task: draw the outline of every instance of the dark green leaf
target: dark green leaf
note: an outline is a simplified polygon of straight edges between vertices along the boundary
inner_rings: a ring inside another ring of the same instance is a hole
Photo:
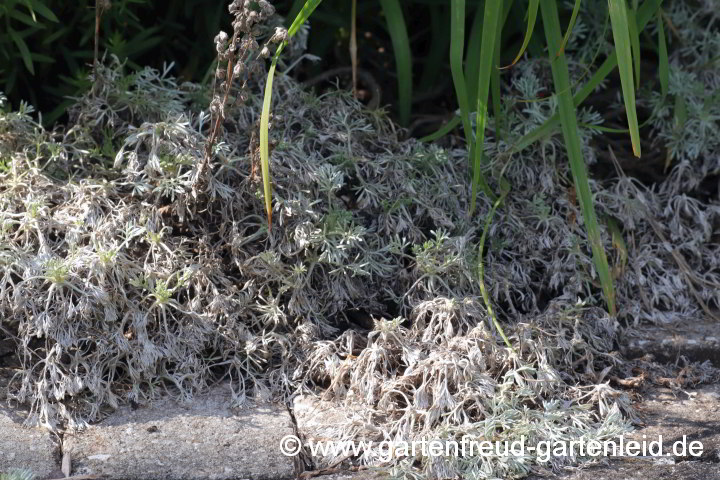
[[[11,38],[16,45],[20,53],[22,59],[27,69],[30,73],[34,75],[34,68],[31,54],[26,43],[22,38],[15,30],[9,29],[8,33]]]
[[[662,16],[662,10],[658,9],[657,17],[658,23],[658,36],[659,76],[661,87],[661,93],[663,98],[667,96],[669,88],[669,62],[667,45],[664,28],[664,24]]]

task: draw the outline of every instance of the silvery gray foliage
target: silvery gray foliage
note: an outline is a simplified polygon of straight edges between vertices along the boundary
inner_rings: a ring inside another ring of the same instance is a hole
[[[706,178],[720,174],[720,98],[717,93],[720,88],[720,71],[717,60],[717,52],[720,45],[720,38],[713,23],[717,21],[717,3],[712,1],[686,2],[675,1],[670,4],[666,13],[674,28],[666,32],[670,49],[670,76],[668,96],[664,97],[656,92],[649,96],[645,103],[652,109],[652,124],[659,143],[667,147],[669,178],[662,186],[671,195],[697,189]]]
[[[10,384],[11,398],[31,406],[31,421],[51,427],[78,427],[126,401],[146,402],[164,390],[184,399],[220,379],[230,379],[238,405],[251,399],[286,399],[304,390],[348,406],[349,422],[337,426],[336,439],[450,439],[468,435],[490,439],[608,439],[627,430],[632,413],[627,395],[610,387],[607,379],[629,368],[614,352],[620,324],[605,313],[561,139],[556,134],[512,156],[507,154],[515,140],[554,113],[554,101],[509,104],[506,137],[488,133],[489,175],[502,173],[514,187],[492,222],[481,259],[478,244],[490,203],[480,196],[476,216],[468,218],[467,151],[398,140],[397,132],[383,112],[368,112],[345,92],[311,96],[283,74],[276,78],[271,164],[274,181],[274,226],[268,230],[251,139],[262,97],[251,91],[246,104],[227,107],[225,125],[213,150],[203,191],[193,179],[205,160],[210,117],[192,104],[199,87],[178,83],[166,72],[148,69],[130,75],[115,61],[98,69],[97,88],[77,101],[71,126],[50,132],[33,121],[29,107],[0,113],[0,219],[0,328],[17,341],[20,368]],[[631,178],[591,184],[599,213],[615,218],[622,228],[628,256],[602,231],[616,278],[620,320],[665,322],[700,314],[698,298],[717,309],[718,207],[682,193],[670,183],[647,188]],[[556,457],[544,464],[535,457],[507,459],[490,457],[404,459],[393,463],[397,474],[409,478],[448,477],[509,478],[586,459]],[[548,64],[527,60],[513,69],[512,92],[518,98],[534,98],[550,89]],[[490,300],[515,348],[503,347],[489,319],[477,279],[480,260]],[[594,161],[593,128],[601,120],[595,111],[581,110],[583,147],[589,163]],[[379,464],[382,452],[367,451],[362,461]],[[697,297],[688,289],[688,273],[696,279]],[[679,267],[672,250],[682,253],[687,265]],[[699,379],[715,375],[705,366]],[[655,218],[661,235],[648,219]]]
[[[0,188],[3,221],[0,290],[2,328],[17,340],[21,367],[10,386],[12,398],[30,405],[33,421],[55,428],[60,420],[71,427],[102,417],[105,411],[129,400],[144,403],[165,389],[184,399],[222,377],[231,380],[238,404],[248,399],[286,398],[299,391],[321,392],[334,401],[347,402],[373,423],[375,437],[407,439],[494,430],[493,425],[508,424],[507,436],[531,433],[523,405],[535,402],[531,418],[545,419],[548,432],[574,420],[574,435],[602,436],[628,428],[619,412],[628,411],[628,398],[606,386],[593,387],[597,373],[621,364],[610,352],[618,326],[598,308],[576,303],[578,294],[599,305],[599,294],[589,283],[591,266],[581,226],[554,219],[574,207],[555,192],[514,192],[492,226],[484,259],[489,293],[518,350],[501,347],[489,322],[478,284],[478,239],[490,204],[481,197],[477,217],[467,218],[467,173],[464,153],[397,139],[395,129],[382,112],[365,112],[349,94],[340,92],[313,97],[281,74],[277,80],[273,155],[275,224],[269,231],[263,213],[260,179],[252,171],[250,135],[260,96],[241,108],[218,142],[205,204],[192,200],[194,171],[204,158],[208,116],[188,109],[144,110],[127,102],[110,80],[78,103],[75,118],[92,118],[95,111],[107,112],[104,121],[48,132],[23,113],[2,114],[3,148],[12,154]],[[171,103],[189,105],[188,89],[152,69],[126,80],[118,62],[97,71],[120,83],[140,80],[147,96],[175,94]],[[425,474],[483,471],[518,475],[534,465],[534,458],[512,464],[488,457],[467,464],[430,462],[421,467]],[[521,162],[506,172],[511,181],[566,175],[558,149],[543,162]],[[361,438],[368,422],[338,428],[338,437]],[[116,152],[103,153],[108,131]],[[365,462],[378,461],[377,452],[368,452]],[[575,459],[556,459],[549,468]],[[541,304],[554,295],[550,309]],[[572,416],[556,416],[559,407]]]

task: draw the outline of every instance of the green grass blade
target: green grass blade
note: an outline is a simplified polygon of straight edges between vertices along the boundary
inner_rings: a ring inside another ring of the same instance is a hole
[[[51,9],[47,7],[43,1],[32,0],[34,1],[28,2],[28,6],[33,14],[34,18],[34,13],[38,13],[38,14],[55,23],[59,22],[59,20],[55,14],[53,13]]]
[[[470,154],[470,158],[474,159],[475,146],[470,121],[470,97],[467,86],[465,74],[463,68],[463,58],[465,39],[465,0],[451,0],[451,29],[450,59],[451,73],[458,103],[461,112],[460,119],[463,125],[463,129]],[[478,182],[480,187],[489,198],[494,199],[495,197],[481,171],[479,177]]]
[[[475,143],[473,159],[473,176],[470,209],[470,213],[474,213],[478,187],[480,183],[483,154],[485,128],[487,123],[487,113],[490,79],[495,65],[493,61],[495,56],[495,45],[497,37],[497,30],[500,26],[501,16],[503,12],[503,0],[488,0],[485,5],[479,67],[476,109],[476,126]]]
[[[272,217],[271,192],[271,181],[269,165],[269,143],[268,139],[269,129],[269,118],[272,95],[272,86],[276,67],[282,47],[281,45],[274,56],[267,76],[260,124],[260,149],[261,169],[263,184],[263,189],[265,208],[269,226],[271,225]]]
[[[463,55],[465,39],[465,0],[451,0],[451,27],[450,60],[451,74],[455,89],[456,96],[461,113],[461,119],[466,140],[469,146],[472,140],[472,135],[469,117],[470,112],[468,92],[463,69]]]
[[[617,57],[614,51],[606,59],[592,76],[588,82],[575,94],[573,98],[575,106],[579,106],[603,81],[617,66]],[[514,145],[511,151],[514,152],[520,151],[541,139],[546,138],[551,135],[556,128],[560,125],[560,118],[558,113],[556,113],[539,127],[520,138]],[[663,0],[647,0],[638,8],[637,20],[638,30],[643,31],[645,27],[652,17],[655,16]]]
[[[352,78],[352,94],[356,99],[358,95],[357,88],[357,72],[358,66],[357,51],[357,0],[351,0],[351,28],[349,48],[351,58]]]
[[[286,41],[279,45],[273,57],[266,81],[260,125],[260,156],[264,201],[269,228],[271,226],[272,218],[272,211],[271,196],[272,192],[269,162],[269,122],[270,108],[272,100],[272,86],[277,63],[279,57],[287,42]],[[307,20],[322,0],[307,0],[293,22],[288,30],[288,38],[291,38]]]
[[[564,53],[558,56],[551,53],[559,51],[561,39],[561,30],[556,0],[541,0],[541,7],[542,16],[551,59],[551,67],[557,98],[562,130],[575,186],[592,251],[594,264],[600,279],[610,315],[616,314],[614,287],[593,206],[586,165],[582,153],[581,142],[579,136],[575,106],[570,89],[570,78],[566,59]]]
[[[31,53],[27,45],[21,36],[14,30],[10,28],[8,29],[8,33],[10,37],[17,47],[24,64],[27,70],[34,76],[34,66]]]
[[[682,95],[676,95],[674,109],[674,114],[675,128],[678,130],[682,130],[684,127],[688,117],[687,106],[685,99]]]
[[[636,9],[632,8],[633,9],[627,9],[629,35],[633,62],[635,86],[636,91],[640,86],[640,63],[641,57],[639,33],[636,20]]]
[[[503,15],[499,17],[496,29],[496,36],[494,56],[491,78],[491,91],[493,106],[493,115],[495,120],[496,132],[498,138],[505,138],[505,120],[504,113],[502,109],[501,92],[500,62],[501,58],[502,36],[503,28],[507,20],[513,0],[506,0],[504,7]]]
[[[379,0],[385,15],[394,53],[396,66],[398,87],[398,107],[400,123],[404,126],[408,126],[411,112],[412,90],[412,54],[410,48],[409,38],[401,6],[399,0]]]
[[[662,16],[662,10],[658,9],[657,15],[658,27],[658,35],[659,79],[661,86],[661,93],[664,99],[667,96],[669,88],[669,61],[667,45],[664,27],[664,22]]]
[[[684,129],[688,114],[685,99],[683,95],[675,95],[674,110],[673,108],[674,118],[674,126],[673,130],[676,135],[680,133]],[[664,170],[666,173],[671,164],[673,157],[672,150],[668,148]]]
[[[436,83],[442,71],[438,66],[447,61],[447,54],[451,36],[449,28],[448,15],[447,10],[443,9],[436,5],[430,6],[431,24],[431,35],[430,48],[423,61],[424,65],[421,78],[417,86],[417,91],[422,92],[427,92],[431,90]]]
[[[494,312],[484,280],[484,265],[483,258],[485,241],[494,215],[498,207],[504,200],[510,190],[510,184],[503,178],[501,181],[501,193],[486,216],[483,232],[479,242],[478,271],[479,283],[481,292],[488,314],[501,337],[507,346],[512,350],[513,348],[511,343],[504,332]]]
[[[610,16],[621,83],[633,150],[635,156],[640,157],[641,151],[639,131],[635,101],[635,87],[633,79],[633,65],[626,0],[609,0],[609,8]]]
[[[302,25],[306,22],[322,0],[306,0],[302,8],[295,18],[292,24],[288,29],[288,37],[290,38],[294,36]]]
[[[573,29],[576,22],[577,16],[579,12],[581,4],[581,0],[575,0],[575,2],[571,16],[570,22],[562,41],[560,48],[556,54],[559,55],[563,53],[571,34]]]
[[[618,129],[614,128],[606,127],[599,125],[582,123],[578,123],[581,127],[594,130],[601,132],[608,133],[629,133],[629,129]]]
[[[432,133],[418,139],[419,142],[431,142],[438,139],[443,137],[449,133],[461,123],[461,116],[455,116],[443,125],[436,131]]]
[[[295,19],[302,9],[305,3],[305,0],[293,0],[292,4],[287,16],[287,19]]]
[[[628,259],[628,248],[616,219],[610,216],[605,216],[604,221],[612,238],[612,245],[616,253],[617,262],[612,266],[613,278],[617,279],[621,277],[626,268]]]
[[[480,60],[480,52],[482,37],[483,20],[484,10],[484,0],[481,0],[476,10],[467,44],[467,50],[465,54],[465,77],[468,87],[468,93],[469,105],[473,106],[476,104],[478,76]]]
[[[516,64],[522,56],[529,44],[533,33],[536,22],[539,5],[539,0],[530,0],[528,10],[528,20],[527,27],[524,39],[521,47],[519,52],[510,65],[502,68],[508,68]]]
[[[502,109],[501,88],[500,70],[501,40],[502,25],[498,25],[497,31],[498,35],[496,39],[493,66],[491,77],[491,95],[493,107],[493,116],[495,120],[496,134],[498,138],[504,138],[504,117]]]

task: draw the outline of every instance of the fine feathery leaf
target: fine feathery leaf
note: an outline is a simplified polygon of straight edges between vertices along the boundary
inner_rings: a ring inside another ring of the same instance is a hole
[[[633,65],[628,14],[626,0],[609,0],[609,11],[615,46],[622,89],[634,155],[640,158],[641,152],[639,129],[635,101],[635,86],[633,78]]]
[[[601,283],[610,314],[615,316],[616,312],[614,287],[602,241],[593,205],[586,165],[582,153],[581,141],[579,136],[575,106],[570,89],[570,77],[566,59],[564,54],[557,56],[551,53],[551,67],[557,98],[562,130],[576,190],[593,255],[593,261]],[[541,9],[546,36],[550,52],[559,52],[559,46],[561,39],[561,31],[557,6],[555,0],[541,0]]]
[[[399,121],[402,125],[407,126],[410,118],[412,99],[412,57],[408,34],[401,6],[399,0],[379,0],[385,15],[394,53],[396,66],[397,77]]]

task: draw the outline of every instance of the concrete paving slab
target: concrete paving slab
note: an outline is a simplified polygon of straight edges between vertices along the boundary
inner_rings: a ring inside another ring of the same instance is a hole
[[[227,480],[234,479],[275,480],[295,478],[294,460],[281,454],[279,447],[282,438],[293,433],[290,416],[284,406],[266,405],[234,411],[230,406],[230,392],[220,387],[207,394],[195,397],[189,405],[182,405],[169,399],[160,401],[149,407],[134,409],[123,407],[101,422],[82,432],[64,435],[63,450],[72,456],[72,475],[98,475],[117,480],[153,479],[158,480]]]
[[[57,467],[58,451],[58,446],[50,432],[40,428],[27,428],[22,425],[24,412],[0,406],[0,473],[15,469],[29,470],[39,478],[47,477]]]
[[[661,363],[675,363],[681,355],[691,361],[702,362],[709,360],[715,367],[720,368],[720,328],[717,323],[711,320],[686,321],[660,328],[655,325],[645,325],[633,329],[622,348],[622,354],[628,358],[642,357],[647,354],[652,354],[655,360]]]

